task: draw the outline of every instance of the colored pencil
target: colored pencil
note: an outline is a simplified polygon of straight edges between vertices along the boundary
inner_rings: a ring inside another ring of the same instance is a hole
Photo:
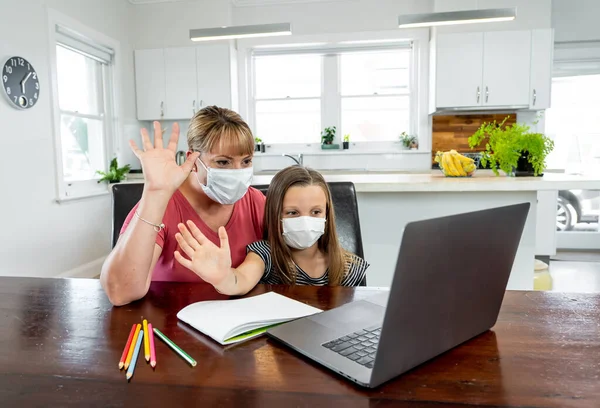
[[[139,353],[140,354],[141,350],[141,346],[144,335],[144,331],[142,329],[139,333],[135,347],[132,359],[127,372],[126,376],[127,380],[130,380],[133,375],[138,358]]]
[[[137,323],[136,328],[136,330],[133,337],[126,360],[125,359],[124,369],[128,369],[129,366],[132,358],[135,346],[136,343],[141,329],[141,325]]]
[[[149,339],[147,334],[148,332],[148,323],[146,319],[144,319],[143,322],[143,329],[146,334],[144,338],[144,353],[146,361],[149,362],[150,360],[150,354]]]
[[[125,361],[129,351],[135,332],[136,328],[136,324],[133,324],[126,344],[124,349],[120,360],[118,365],[119,369],[123,369]]]
[[[154,340],[154,335],[151,323],[148,323],[148,332],[147,337],[149,338],[150,348],[150,364],[154,369],[156,365],[156,358]]]
[[[153,328],[154,333],[164,342],[185,360],[193,367],[195,367],[197,363],[196,361],[180,348],[166,336],[156,328]]]

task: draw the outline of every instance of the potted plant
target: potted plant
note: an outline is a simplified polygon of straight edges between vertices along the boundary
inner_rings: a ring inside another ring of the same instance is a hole
[[[98,183],[106,181],[110,184],[119,182],[126,178],[127,173],[129,173],[130,169],[130,165],[128,164],[120,168],[119,169],[117,159],[116,157],[111,160],[108,172],[96,171],[96,173],[102,176],[98,181]]]
[[[324,149],[339,149],[339,144],[333,144],[334,139],[335,139],[336,128],[337,127],[334,126],[330,127],[326,127],[323,131],[321,135],[321,148]]]
[[[349,149],[350,135],[351,134],[345,134],[343,138],[343,149]]]
[[[256,137],[254,138],[255,142],[255,150],[256,152],[260,152],[261,150],[261,146],[262,140],[260,138]]]
[[[402,132],[399,138],[404,150],[412,149],[416,149],[418,146],[417,138],[415,136],[407,134],[406,132]]]
[[[498,175],[498,167],[508,175],[523,176],[541,176],[546,166],[545,160],[554,147],[554,142],[543,134],[530,132],[530,127],[524,124],[516,123],[512,125],[504,126],[508,117],[498,124],[494,121],[490,123],[483,123],[479,129],[469,138],[469,146],[473,148],[485,142],[486,149],[482,152],[481,161],[484,167],[489,163],[492,170]]]

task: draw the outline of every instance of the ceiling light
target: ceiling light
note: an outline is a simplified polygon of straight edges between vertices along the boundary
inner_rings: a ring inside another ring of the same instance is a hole
[[[398,17],[398,24],[400,28],[417,27],[424,27],[448,25],[468,24],[507,21],[516,19],[516,7],[511,8],[485,9],[430,13],[402,15]]]
[[[271,36],[290,35],[292,34],[290,23],[279,23],[275,24],[268,24],[237,26],[228,26],[200,29],[190,29],[190,39],[193,41],[207,41],[228,39],[260,37]]]

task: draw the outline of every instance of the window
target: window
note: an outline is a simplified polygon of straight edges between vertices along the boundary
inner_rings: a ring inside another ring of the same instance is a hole
[[[53,78],[55,82],[55,124],[57,155],[59,199],[77,198],[106,192],[106,186],[97,182],[97,170],[106,171],[112,146],[114,108],[112,102],[112,78],[113,50],[60,25],[56,25],[56,32],[53,40],[54,56]]]
[[[546,133],[555,140],[555,148],[548,159],[550,167],[565,169],[567,173],[600,174],[600,118],[597,113],[600,109],[600,74],[553,78],[551,108],[546,111]]]
[[[292,55],[288,56],[266,56],[254,58],[255,76],[255,128],[257,136],[270,143],[287,143],[294,142],[309,143],[314,140],[314,135],[320,135],[321,119],[321,78],[322,64],[321,57],[317,55]]]
[[[403,131],[409,132],[410,106],[409,73],[410,53],[405,50],[393,50],[389,51],[350,53],[341,55],[341,124],[342,134],[351,133],[353,142],[388,141],[397,140],[399,134]]]
[[[402,131],[411,132],[411,69],[412,49],[410,42],[392,47],[347,48],[307,51],[281,51],[255,50],[253,58],[253,122],[256,135],[267,143],[319,143],[321,131],[325,126],[337,126],[338,143],[344,134],[350,134],[352,142],[383,142],[396,141]]]

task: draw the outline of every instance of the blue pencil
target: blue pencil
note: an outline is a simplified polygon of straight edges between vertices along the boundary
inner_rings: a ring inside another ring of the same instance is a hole
[[[140,330],[135,347],[133,353],[132,359],[127,372],[126,376],[127,380],[130,380],[133,375],[136,364],[141,347],[143,337],[144,333],[143,330]]]

